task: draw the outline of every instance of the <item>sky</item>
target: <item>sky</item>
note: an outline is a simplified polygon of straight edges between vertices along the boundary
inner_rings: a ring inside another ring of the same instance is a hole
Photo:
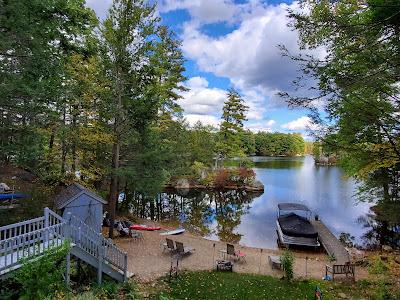
[[[184,116],[190,124],[200,121],[205,124],[218,126],[221,120],[222,109],[228,89],[232,87],[238,90],[249,107],[245,127],[254,132],[262,131],[291,133],[299,132],[309,140],[308,130],[313,127],[305,109],[289,109],[285,101],[276,95],[281,91],[294,91],[292,83],[298,74],[299,66],[288,58],[281,55],[278,45],[285,45],[287,49],[293,53],[299,53],[297,32],[287,27],[287,8],[298,9],[298,3],[289,1],[266,0],[157,0],[157,9],[163,24],[170,27],[182,41],[182,49],[186,60],[185,67],[186,85],[190,90],[183,93],[179,103],[184,110]],[[100,19],[104,19],[112,0],[87,0],[87,5],[94,9]]]

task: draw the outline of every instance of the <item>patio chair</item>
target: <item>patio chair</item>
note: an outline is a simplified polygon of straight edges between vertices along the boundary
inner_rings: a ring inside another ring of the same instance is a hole
[[[191,253],[195,250],[193,247],[188,246],[184,247],[183,243],[175,241],[177,242],[175,242],[176,246],[176,249],[178,253],[179,254],[183,255]]]
[[[223,258],[226,259],[227,257],[232,258],[239,261],[241,260],[245,260],[246,256],[246,254],[240,251],[241,250],[235,251],[234,245],[230,244],[227,244],[227,246],[226,250],[220,250],[220,253]]]
[[[166,243],[163,244],[163,252],[167,250],[172,253],[176,251],[175,245],[173,240],[166,238]]]

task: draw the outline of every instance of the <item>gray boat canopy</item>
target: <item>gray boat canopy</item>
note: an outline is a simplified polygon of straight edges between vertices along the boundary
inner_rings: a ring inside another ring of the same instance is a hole
[[[306,206],[302,204],[296,203],[281,203],[279,204],[278,205],[278,209],[281,210],[299,210],[304,211],[311,212],[309,208]]]

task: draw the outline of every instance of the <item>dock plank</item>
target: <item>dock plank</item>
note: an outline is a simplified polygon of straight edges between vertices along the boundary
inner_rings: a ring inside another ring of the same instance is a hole
[[[350,261],[350,257],[348,252],[345,248],[340,242],[321,220],[317,220],[319,221],[313,220],[312,224],[318,233],[319,239],[321,243],[325,249],[328,254],[334,256],[336,259],[336,263],[340,264],[344,264]]]

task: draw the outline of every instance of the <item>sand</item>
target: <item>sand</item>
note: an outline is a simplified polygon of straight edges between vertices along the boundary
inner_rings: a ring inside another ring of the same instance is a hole
[[[117,237],[114,241],[119,247],[128,253],[128,268],[129,272],[133,273],[137,280],[144,283],[151,282],[163,276],[167,275],[170,269],[172,257],[168,251],[163,251],[162,243],[165,243],[166,236],[159,236],[162,231],[155,231],[151,232],[143,231],[143,240],[136,240],[126,237]],[[215,261],[222,258],[220,250],[226,250],[226,243],[218,241],[213,241],[185,232],[184,234],[171,236],[167,236],[173,240],[181,242],[186,246],[195,247],[195,251],[182,257],[179,261],[179,271],[188,270],[192,271],[205,270],[210,270],[215,268]],[[271,268],[268,262],[268,255],[281,255],[282,250],[276,250],[247,247],[239,245],[235,245],[235,251],[239,250],[246,254],[246,259],[242,261],[234,262],[233,272],[261,274],[265,274],[282,277],[283,275],[282,271]],[[295,259],[294,273],[296,278],[309,278],[322,279],[325,274],[325,265],[330,264],[327,255],[323,253],[307,252],[294,251]],[[357,267],[356,274],[357,279],[364,278],[367,276],[367,271],[363,268]]]

